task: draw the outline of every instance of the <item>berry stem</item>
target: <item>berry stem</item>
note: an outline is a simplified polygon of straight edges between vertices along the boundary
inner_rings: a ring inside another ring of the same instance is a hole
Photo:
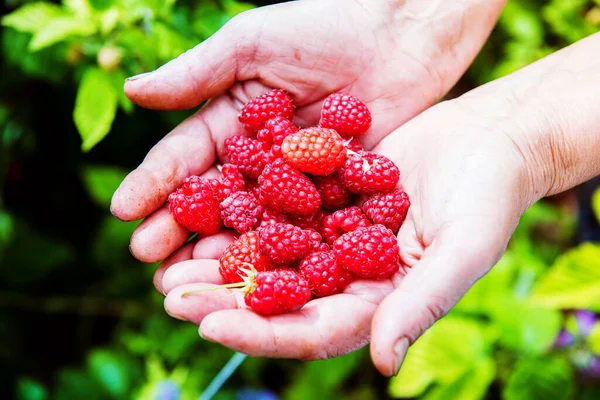
[[[205,292],[223,289],[236,288],[242,288],[248,285],[247,284],[246,282],[236,282],[238,283],[234,283],[221,285],[214,287],[195,290],[190,291],[182,293],[181,297],[192,294]]]

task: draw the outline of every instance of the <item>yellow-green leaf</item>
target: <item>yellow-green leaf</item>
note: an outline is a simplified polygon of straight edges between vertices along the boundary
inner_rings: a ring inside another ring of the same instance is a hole
[[[595,244],[587,243],[573,249],[559,257],[549,271],[539,282],[534,289],[531,302],[536,305],[561,309],[572,308],[588,309],[600,312],[600,246]]]
[[[77,94],[73,116],[75,123],[83,140],[82,147],[83,151],[88,151],[105,137],[109,131],[117,111],[118,97],[112,83],[111,78],[108,74],[96,68],[89,68],[85,72],[81,81]]]
[[[26,4],[7,15],[2,18],[2,25],[12,28],[19,31],[33,33],[37,32],[46,26],[53,19],[66,15],[66,13],[58,6],[54,4],[42,2],[38,2],[34,3]]]
[[[597,189],[593,195],[592,198],[592,207],[596,216],[597,220],[600,221],[600,189]]]
[[[456,400],[480,400],[485,398],[489,387],[495,378],[496,368],[496,363],[490,358],[482,360],[471,370],[465,374],[459,379],[449,385],[441,385],[433,389],[427,393],[423,400],[445,400],[449,399]]]
[[[600,355],[600,323],[596,323],[593,328],[586,340],[589,347],[592,352],[597,355]]]
[[[96,32],[96,26],[89,20],[73,16],[65,16],[52,19],[43,28],[36,32],[29,46],[30,51],[37,51],[52,45],[73,36],[85,36],[90,35]]]
[[[395,397],[415,397],[420,395],[432,384],[451,385],[474,368],[482,363],[486,363],[491,359],[490,355],[491,349],[490,337],[485,328],[473,320],[457,317],[447,316],[438,322],[428,331],[409,349],[406,359],[398,376],[391,379],[389,390],[390,394]]]

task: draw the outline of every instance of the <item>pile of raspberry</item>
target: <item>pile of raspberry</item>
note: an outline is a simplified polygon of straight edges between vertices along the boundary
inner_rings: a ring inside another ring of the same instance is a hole
[[[364,102],[347,93],[335,93],[324,99],[319,126],[300,129],[292,123],[294,108],[291,100],[284,91],[275,89],[253,99],[246,104],[239,115],[239,120],[245,127],[247,134],[230,137],[223,142],[229,163],[222,165],[220,179],[189,176],[180,188],[169,196],[170,210],[179,224],[201,235],[213,235],[224,226],[236,230],[241,235],[220,256],[220,272],[227,287],[241,287],[245,293],[245,302],[254,311],[263,315],[278,314],[299,309],[311,299],[340,293],[355,279],[387,279],[397,272],[400,266],[399,249],[395,236],[406,216],[410,203],[408,195],[397,188],[400,175],[399,169],[389,158],[363,150],[358,138],[371,127],[371,114]]]

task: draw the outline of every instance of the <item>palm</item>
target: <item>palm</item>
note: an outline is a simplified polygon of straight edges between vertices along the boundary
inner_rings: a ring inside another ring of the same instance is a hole
[[[403,172],[402,185],[411,196],[412,206],[398,236],[402,259],[402,270],[389,281],[357,281],[350,285],[344,293],[310,302],[299,312],[266,318],[246,310],[241,295],[231,297],[226,290],[206,292],[182,297],[181,293],[209,285],[222,283],[218,273],[218,263],[212,260],[188,261],[170,267],[162,281],[167,294],[166,305],[169,312],[200,325],[204,337],[251,355],[308,359],[326,358],[347,353],[365,345],[370,339],[373,316],[384,298],[394,296],[396,302],[406,308],[406,318],[400,322],[406,326],[406,334],[412,342],[426,328],[448,311],[449,304],[454,304],[465,291],[495,263],[503,251],[522,211],[512,205],[523,203],[513,201],[521,181],[502,177],[515,175],[508,171],[519,167],[518,153],[510,140],[481,127],[471,128],[462,124],[453,125],[460,131],[442,133],[435,121],[449,121],[466,115],[454,116],[448,106],[434,108],[388,137],[374,149],[393,159]],[[384,327],[399,323],[387,313],[377,323]],[[379,340],[378,347],[387,345]],[[196,246],[204,247],[203,241]]]

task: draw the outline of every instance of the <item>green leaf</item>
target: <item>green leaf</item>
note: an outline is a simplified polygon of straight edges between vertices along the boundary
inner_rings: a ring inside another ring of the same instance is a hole
[[[116,398],[124,398],[128,392],[130,387],[129,364],[125,359],[117,354],[107,350],[96,350],[89,355],[87,362],[88,368],[91,374],[98,383],[104,388],[105,392]]]
[[[593,195],[592,198],[592,207],[598,221],[600,222],[600,189],[597,189]]]
[[[111,73],[110,75],[115,92],[118,94],[119,105],[125,113],[129,114],[133,111],[134,107],[133,102],[127,97],[123,88],[124,82],[127,77],[124,71],[118,70]]]
[[[73,369],[63,369],[58,374],[56,389],[52,397],[55,400],[71,400],[75,399],[96,400],[105,399],[100,386],[88,375],[81,371]]]
[[[94,165],[90,165],[82,169],[82,178],[89,194],[97,205],[107,209],[110,205],[112,196],[126,176],[128,172],[121,168],[114,166]]]
[[[16,396],[17,400],[44,400],[48,398],[47,390],[43,385],[36,381],[29,378],[20,378],[17,383],[16,392]]]
[[[526,358],[517,362],[512,373],[509,378],[503,393],[503,399],[508,400],[567,400],[571,399],[574,392],[573,377],[573,372],[571,367],[567,361],[561,358],[555,357],[546,357],[544,358]]]
[[[160,22],[156,22],[153,27],[153,37],[156,43],[156,47],[155,51],[160,59],[166,62],[178,56],[194,46],[195,42],[185,37],[165,24]]]
[[[54,19],[67,15],[59,6],[51,3],[41,2],[36,2],[23,5],[11,13],[2,18],[2,25],[12,28],[19,31],[34,33],[39,31]]]
[[[35,33],[29,45],[29,51],[37,51],[74,36],[86,36],[94,34],[97,30],[92,21],[76,16],[62,16],[51,20]]]
[[[83,75],[77,94],[73,116],[76,125],[82,138],[82,149],[87,152],[103,139],[109,132],[117,111],[118,97],[114,89],[110,75],[96,68],[88,68]]]
[[[294,383],[287,388],[283,398],[285,400],[299,400],[308,399],[333,400],[339,398],[339,389],[343,382],[359,365],[365,354],[364,350],[358,352],[354,352],[344,356],[321,361],[311,362],[304,367],[299,375],[294,379]]]
[[[13,285],[24,284],[40,280],[52,271],[70,261],[74,258],[74,250],[66,243],[54,237],[48,236],[34,230],[28,222],[14,217],[13,222],[13,235],[10,245],[6,247],[2,265],[11,266],[6,268],[0,268],[0,280]]]
[[[442,385],[435,388],[428,392],[423,398],[423,400],[445,400],[449,399],[456,400],[478,400],[483,399],[486,395],[489,387],[495,378],[496,370],[496,365],[492,359],[485,359],[480,362],[470,371],[454,382],[449,385]]]
[[[89,0],[89,3],[95,10],[102,11],[106,10],[112,6],[115,2],[115,0]]]
[[[586,340],[589,347],[592,352],[597,355],[600,355],[600,323],[596,323],[593,328]]]
[[[534,290],[531,302],[536,305],[561,309],[575,308],[600,311],[600,245],[586,243],[569,251],[557,259],[555,263],[546,275],[539,281]]]
[[[451,385],[474,368],[483,363],[488,363],[490,359],[492,339],[488,332],[482,325],[470,319],[448,316],[438,322],[420,338],[416,342],[409,350],[399,375],[391,379],[389,390],[390,394],[395,397],[415,397],[421,395],[430,384]]]
[[[532,306],[525,302],[514,297],[500,297],[496,299],[495,307],[491,309],[490,316],[495,326],[500,332],[499,340],[502,345],[523,354],[541,354],[551,347],[561,327],[562,319],[559,311]]]

